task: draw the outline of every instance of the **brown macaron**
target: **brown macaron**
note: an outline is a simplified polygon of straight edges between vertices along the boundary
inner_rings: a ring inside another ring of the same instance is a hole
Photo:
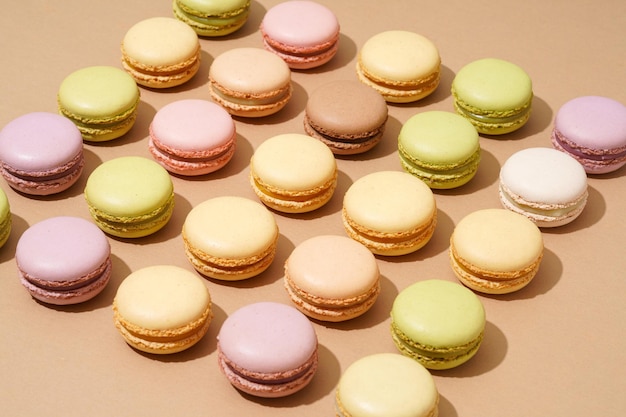
[[[385,100],[376,90],[356,81],[338,80],[323,85],[314,90],[308,99],[304,117],[304,129],[307,134],[325,143],[335,155],[346,155],[359,154],[369,150],[379,143],[383,135],[388,115],[388,108]]]

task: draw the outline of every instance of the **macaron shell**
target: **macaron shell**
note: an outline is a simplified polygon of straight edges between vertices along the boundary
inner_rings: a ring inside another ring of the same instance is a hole
[[[217,1],[195,0],[174,0],[172,5],[174,16],[190,26],[199,36],[215,37],[224,36],[233,33],[242,27],[246,22],[249,16],[250,0],[235,0]]]
[[[360,358],[354,362],[343,372],[336,391],[336,399],[338,408],[344,411],[337,415],[360,417],[370,416],[401,417],[434,417],[438,415],[439,395],[432,376],[429,371],[416,361],[398,354],[388,353],[379,353]]]
[[[6,243],[10,236],[12,227],[12,216],[11,212],[9,199],[4,191],[0,189],[0,249]]]

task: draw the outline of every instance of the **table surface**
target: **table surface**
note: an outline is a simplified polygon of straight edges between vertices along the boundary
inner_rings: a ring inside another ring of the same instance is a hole
[[[85,144],[86,169],[78,183],[61,195],[28,198],[1,184],[9,198],[14,219],[12,235],[0,253],[0,408],[5,416],[296,416],[333,416],[333,395],[342,371],[352,362],[368,354],[396,351],[389,333],[389,311],[396,294],[415,281],[434,278],[457,282],[448,262],[448,241],[455,224],[473,210],[500,206],[497,193],[498,169],[510,154],[530,146],[550,147],[549,135],[556,111],[568,100],[581,95],[606,95],[626,104],[626,1],[573,0],[486,1],[443,0],[439,2],[350,0],[319,0],[335,11],[341,25],[339,54],[323,68],[293,72],[294,99],[277,115],[255,120],[236,119],[238,148],[232,161],[219,172],[195,179],[173,178],[177,202],[173,218],[163,230],[149,237],[133,240],[111,239],[114,272],[111,283],[98,297],[82,305],[58,308],[36,303],[19,284],[14,256],[18,238],[31,224],[55,215],[72,215],[90,219],[82,194],[88,174],[101,162],[123,155],[150,156],[147,149],[148,126],[156,111],[166,104],[183,97],[208,99],[207,74],[213,58],[233,47],[262,45],[258,28],[263,15],[277,0],[252,0],[250,19],[240,31],[220,39],[201,38],[202,66],[190,83],[165,91],[142,89],[137,122],[124,138],[101,144]],[[283,263],[296,244],[318,234],[344,234],[340,218],[342,196],[351,183],[363,175],[380,170],[401,170],[396,149],[397,135],[403,123],[415,113],[430,110],[453,111],[450,86],[455,73],[469,61],[486,57],[502,58],[518,64],[531,75],[535,95],[531,119],[523,129],[502,137],[480,137],[483,158],[477,175],[469,184],[454,190],[435,192],[439,222],[431,242],[417,253],[395,258],[377,257],[382,277],[382,293],[372,310],[360,318],[339,324],[314,323],[320,343],[320,369],[311,384],[300,393],[281,399],[260,399],[241,394],[231,387],[217,368],[216,334],[228,315],[245,304],[258,301],[290,302],[282,285]],[[155,264],[173,264],[192,270],[184,254],[180,232],[185,216],[193,206],[213,196],[236,195],[257,199],[248,183],[248,162],[255,148],[268,137],[287,132],[303,133],[302,118],[308,94],[317,86],[334,79],[356,79],[354,67],[359,48],[372,34],[391,29],[411,30],[432,39],[442,56],[442,82],[434,94],[416,103],[389,106],[389,122],[382,142],[368,154],[338,158],[339,179],[335,197],[322,209],[302,216],[274,213],[281,232],[275,262],[260,276],[236,284],[205,280],[214,300],[215,318],[205,339],[180,355],[158,356],[139,353],[125,344],[113,325],[111,304],[119,283],[133,270]],[[539,273],[528,287],[514,294],[480,297],[487,312],[484,343],[472,361],[452,370],[432,372],[441,397],[440,416],[616,416],[626,412],[626,381],[622,367],[626,362],[626,279],[625,173],[625,169],[589,179],[589,201],[582,215],[568,226],[543,231],[545,254]],[[170,0],[107,1],[103,2],[29,0],[4,9],[0,16],[2,64],[0,68],[0,127],[22,114],[34,111],[56,112],[56,93],[63,78],[78,68],[94,65],[121,66],[119,47],[126,30],[140,20],[155,16],[172,16]]]

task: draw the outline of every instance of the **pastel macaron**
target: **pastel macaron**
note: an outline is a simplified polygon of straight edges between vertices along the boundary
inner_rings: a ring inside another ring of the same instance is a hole
[[[76,125],[66,118],[58,114],[43,112],[31,112],[18,117],[9,122],[0,132],[0,172],[8,184],[14,189],[28,195],[48,195],[60,193],[68,189],[77,182],[83,171],[84,165],[83,140],[80,132]]]
[[[261,201],[267,206],[277,211],[287,213],[304,213],[319,209],[327,203],[332,197],[336,188],[338,172],[335,157],[329,148],[321,142],[307,135],[294,133],[283,133],[269,138],[262,142],[254,152],[250,162],[250,180],[252,188]]]
[[[555,148],[568,154],[577,160],[584,168],[588,174],[604,174],[616,171],[626,164],[626,105],[612,98],[600,96],[579,96],[568,101],[560,107],[556,115],[551,136],[551,142]]]
[[[294,305],[307,316],[321,321],[338,322],[349,320],[361,316],[373,306],[380,292],[380,275],[377,262],[371,251],[361,244],[345,236],[331,235],[317,235],[298,244],[291,253],[285,263],[284,285]]]
[[[381,95],[373,89],[357,81],[347,80],[337,80],[323,84],[310,93],[305,110],[303,122],[305,133],[319,140],[328,146],[335,155],[351,155],[364,153],[375,147],[382,139],[388,118],[388,109],[387,104]]]
[[[387,102],[396,103],[406,103],[418,101],[433,93],[439,85],[441,60],[437,47],[431,40],[420,34],[404,30],[389,30],[377,34],[369,38],[361,47],[358,53],[356,68],[358,79],[365,84],[375,89],[384,97]]]
[[[530,147],[516,152],[507,158],[500,170],[499,189],[499,197],[503,207],[517,213],[524,215],[540,227],[556,227],[571,223],[583,212],[588,198],[587,175],[582,165],[575,159],[567,154],[552,148]]]
[[[488,294],[503,294],[515,292],[527,286],[537,274],[542,260],[544,247],[542,234],[538,226],[525,216],[506,209],[491,208],[474,211],[467,215],[456,224],[450,239],[449,255],[452,269],[459,281],[472,290]]]
[[[5,245],[9,238],[11,233],[12,227],[12,216],[10,204],[9,200],[4,190],[0,189],[0,248]]]
[[[240,29],[247,21],[250,11],[250,0],[222,0],[218,1],[210,0],[173,0],[172,6],[174,15],[176,18],[189,25],[198,35],[206,37],[219,37],[228,35],[233,33]]]
[[[294,307],[274,302],[257,302],[243,306],[229,314],[219,331],[217,348],[219,368],[233,386],[243,392],[257,397],[272,398],[284,397],[295,393],[305,388],[314,377],[318,368],[318,342],[315,330],[308,318]]]
[[[278,56],[264,49],[249,47],[239,47],[230,49],[216,56],[209,69],[209,91],[211,99],[222,106],[231,114],[235,116],[256,118],[268,116],[276,113],[285,107],[292,97],[291,71],[287,64]]]
[[[336,16],[331,9],[317,2],[304,0],[293,0],[279,3],[266,11],[260,26],[260,30],[265,48],[282,58],[290,68],[303,70],[318,67],[330,61],[338,52],[340,26]]]
[[[181,99],[167,104],[157,111],[149,127],[149,136],[148,149],[155,160],[171,173],[186,176],[195,176],[208,174],[223,168],[233,157],[236,145],[236,128],[231,116],[224,108],[210,101],[198,99]]]
[[[173,184],[168,172],[160,165],[151,159],[138,156],[122,156],[104,162],[94,169],[88,177],[84,192],[84,196],[90,213],[96,224],[104,231],[110,235],[122,238],[138,238],[150,235],[163,228],[171,218],[174,207],[174,193]]]
[[[263,205],[255,201],[239,196],[221,196],[209,199],[193,207],[186,217],[182,229],[182,237],[187,258],[196,270],[206,277],[227,281],[234,281],[246,279],[259,275],[271,265],[275,256],[279,230],[273,214]]]
[[[531,77],[519,66],[506,60],[494,58],[484,58],[469,63],[462,67],[454,77],[451,89],[455,111],[465,117],[474,125],[479,133],[491,135],[500,135],[510,133],[519,129],[527,123],[531,114],[533,94]]]
[[[483,341],[486,322],[485,310],[481,301],[471,290],[457,283],[439,279],[429,279],[416,282],[401,290],[393,302],[391,313],[391,333],[393,341],[400,353],[419,362],[428,369],[443,370],[460,366],[475,356]]]
[[[200,44],[196,32],[188,25],[175,18],[161,17],[154,17],[139,21],[129,28],[121,42],[122,64],[123,68],[132,76],[139,85],[156,89],[174,87],[186,83],[197,73],[200,67],[201,51]]]
[[[400,171],[378,171],[361,177],[352,183],[344,195],[342,213],[343,226],[349,237],[364,245],[377,255],[392,256],[404,255],[417,251],[426,245],[433,235],[437,221],[437,206],[432,190],[421,180],[410,174]]]
[[[18,241],[15,254],[15,259],[19,273],[21,283],[33,298],[45,303],[55,305],[68,305],[86,302],[101,293],[110,281],[112,266],[110,245],[104,233],[90,221],[82,218],[70,216],[57,216],[42,220],[30,226],[23,232]]]
[[[478,133],[472,124],[460,115],[454,113],[441,111],[425,111],[412,116],[403,124],[398,137],[398,152],[401,164],[404,170],[420,179],[433,189],[450,189],[459,187],[469,182],[475,175],[479,167],[481,150]]]
[[[140,91],[134,78],[122,69],[110,66],[90,66],[75,71],[66,76],[60,85],[57,96],[59,112],[77,125],[85,141],[96,142],[102,142],[116,139],[128,133],[135,123],[137,115],[137,110],[140,99]]]
[[[433,378],[429,371],[420,363],[405,356],[395,353],[375,353],[360,358],[350,364],[343,372],[335,391],[335,416],[340,417],[434,417],[438,415],[439,394]]]
[[[129,274],[118,287],[113,303],[114,325],[128,345],[140,351],[155,354],[169,354],[181,352],[195,345],[204,337],[208,330],[213,317],[211,296],[203,280],[192,271],[173,265],[152,265],[137,270]]]

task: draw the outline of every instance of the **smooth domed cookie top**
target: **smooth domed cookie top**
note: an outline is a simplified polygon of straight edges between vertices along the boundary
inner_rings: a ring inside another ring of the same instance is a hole
[[[483,110],[504,111],[523,108],[533,97],[531,78],[523,69],[515,64],[504,60],[493,58],[485,58],[468,63],[458,71],[453,81],[452,88],[454,95],[467,105]]]
[[[132,26],[125,35],[122,41],[122,48],[128,57],[144,65],[153,66],[167,66],[179,64],[196,55],[200,47],[197,34],[190,26],[175,18],[161,17],[155,17],[140,21]]]
[[[295,308],[284,304],[273,302],[257,302],[240,308],[229,315],[222,325],[218,335],[218,341],[220,350],[227,358],[238,366],[250,372],[268,373],[276,373],[290,371],[299,367],[308,361],[317,349],[317,337],[314,329],[309,319]]]
[[[543,252],[543,240],[541,232],[537,225],[523,215],[504,209],[494,209],[477,210],[469,214],[459,221],[455,228],[451,237],[451,244],[457,253],[457,257],[462,259],[476,267],[493,272],[515,272],[534,265]]]
[[[210,306],[211,300],[209,292],[202,278],[190,271],[176,266],[166,265],[153,265],[135,271],[126,277],[119,286],[114,301],[115,307],[122,318],[132,324],[145,329],[156,330],[176,329],[185,326],[201,317]]]
[[[395,417],[432,416],[431,412],[438,404],[438,393],[433,378],[427,369],[418,362],[402,355],[393,353],[379,353],[360,358],[347,367],[342,375],[337,388],[337,397],[341,404],[342,408],[348,412],[350,416],[376,416]]]
[[[484,308],[479,298],[470,290],[460,284],[438,279],[430,279],[412,284],[400,292],[394,301],[391,313],[394,324],[411,339],[417,341],[421,344],[439,348],[460,346],[475,340],[480,336],[484,329],[486,321]]]
[[[347,214],[353,221],[366,228],[379,232],[387,233],[402,232],[415,229],[430,221],[436,211],[436,204],[432,190],[421,180],[408,173],[399,171],[380,171],[360,177],[353,183],[344,195],[343,206]]]

